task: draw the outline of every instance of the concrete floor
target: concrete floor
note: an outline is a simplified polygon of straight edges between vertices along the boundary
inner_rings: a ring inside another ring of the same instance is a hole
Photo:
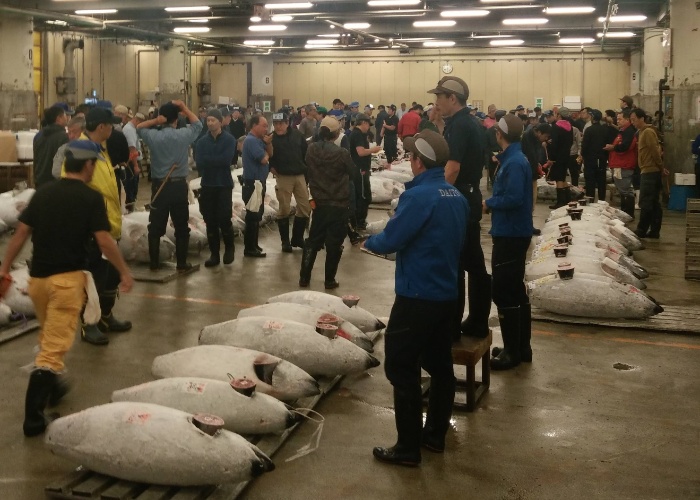
[[[476,413],[456,413],[444,456],[424,453],[422,466],[414,470],[378,464],[371,455],[372,446],[393,444],[395,437],[391,389],[381,368],[347,378],[315,408],[326,417],[319,450],[291,462],[284,462],[308,442],[315,427],[305,423],[274,457],[277,470],[256,480],[241,497],[252,500],[335,498],[354,499],[477,498],[494,499],[661,499],[700,498],[700,337],[641,331],[534,322],[533,327],[534,363],[503,373],[493,373],[491,388]],[[235,318],[240,308],[265,302],[269,296],[297,289],[300,252],[281,254],[276,228],[261,230],[261,245],[268,251],[268,259],[244,259],[239,238],[234,265],[203,270],[165,284],[139,283],[118,301],[117,316],[132,320],[135,328],[129,333],[113,335],[108,347],[96,347],[77,341],[66,362],[76,386],[58,409],[65,414],[108,402],[111,391],[150,380],[150,365],[155,356],[196,344],[198,332],[205,325]],[[0,401],[0,500],[44,499],[43,486],[68,474],[77,465],[48,453],[40,438],[24,439],[21,429],[27,374],[19,368],[31,361],[35,337],[32,333],[0,346],[0,375],[4,381]],[[634,257],[651,271],[648,292],[663,304],[696,306],[700,297],[700,283],[683,280],[684,214],[667,213],[660,241],[652,241]],[[360,305],[385,318],[393,302],[393,263],[363,255],[348,244],[340,266],[338,294],[355,293],[362,296]],[[311,289],[323,291],[323,258],[315,268]],[[536,224],[541,225],[548,211],[542,202],[536,209]],[[612,367],[617,361],[636,367],[622,372]],[[484,230],[483,246],[490,256],[490,242]],[[383,343],[380,339],[375,352],[383,360]],[[372,211],[371,219],[379,219],[384,212]]]

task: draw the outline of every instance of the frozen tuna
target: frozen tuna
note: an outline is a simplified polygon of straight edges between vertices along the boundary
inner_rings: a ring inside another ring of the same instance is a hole
[[[16,190],[0,193],[0,218],[5,224],[5,225],[13,228],[17,226],[19,216],[23,210],[27,207],[36,190],[30,188],[26,188],[22,190]]]
[[[580,255],[568,255],[564,258],[558,258],[553,255],[549,257],[545,256],[534,259],[526,264],[526,268],[525,279],[529,281],[538,279],[556,272],[557,266],[563,262],[568,262],[574,265],[577,273],[585,273],[589,275],[597,275],[611,278],[621,283],[632,285],[640,289],[645,289],[646,285],[635,276],[625,267],[607,257],[598,258],[594,256],[590,258]]]
[[[274,469],[273,463],[262,451],[237,434],[221,429],[210,435],[194,425],[192,414],[175,409],[149,403],[119,402],[94,407],[53,421],[46,431],[45,442],[53,453],[72,460],[93,471],[129,481],[144,483],[183,486],[206,485],[246,481]]]
[[[283,401],[292,401],[301,398],[320,394],[318,383],[307,373],[290,362],[269,354],[253,350],[221,345],[205,345],[184,349],[155,358],[152,367],[152,375],[157,378],[191,376],[226,381],[230,380],[229,375],[237,379],[247,378],[256,383],[258,391],[268,394]]]
[[[255,392],[249,396],[236,391],[228,382],[194,377],[172,377],[149,382],[113,392],[111,401],[116,402],[127,401],[156,404],[180,410],[192,414],[203,413],[216,415],[223,419],[225,429],[240,434],[260,434],[281,432],[298,421],[298,415],[294,414],[284,403],[266,394]]]
[[[10,272],[12,279],[12,283],[1,300],[14,312],[27,316],[35,316],[35,308],[33,303],[28,294],[29,270],[27,267],[22,267]]]
[[[203,327],[199,337],[199,343],[205,345],[227,345],[262,351],[287,360],[313,376],[333,376],[359,372],[378,366],[380,362],[367,352],[342,337],[329,338],[317,332],[314,327],[294,321],[270,317],[252,316]]]
[[[148,220],[143,220],[143,216],[136,216],[132,213],[123,216],[122,221],[122,236],[118,243],[120,249],[125,260],[142,263],[146,263],[150,262],[148,243]],[[175,248],[174,244],[168,238],[162,237],[160,245],[160,261],[166,261],[171,259],[174,253]]]

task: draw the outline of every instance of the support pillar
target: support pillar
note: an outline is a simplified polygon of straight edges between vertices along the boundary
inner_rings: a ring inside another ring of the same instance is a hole
[[[172,100],[182,100],[188,103],[188,94],[187,90],[188,80],[188,59],[186,42],[179,41],[175,41],[174,44],[161,47],[159,50],[159,96],[158,100],[161,105]]]
[[[248,102],[252,104],[258,103],[266,116],[277,110],[279,104],[275,103],[274,95],[273,76],[274,60],[269,56],[257,56],[251,58],[251,95]],[[264,102],[270,102],[270,107],[268,111],[264,109]]]
[[[0,14],[0,66],[2,70],[0,74],[0,130],[14,130],[38,127],[37,113],[37,97],[33,87],[33,22],[31,18]]]

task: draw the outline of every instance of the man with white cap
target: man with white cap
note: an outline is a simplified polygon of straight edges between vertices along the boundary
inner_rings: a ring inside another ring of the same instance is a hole
[[[364,244],[365,248],[377,254],[396,253],[395,298],[385,336],[385,373],[393,387],[395,416],[398,439],[393,448],[374,447],[373,454],[378,460],[393,464],[415,466],[421,462],[421,446],[432,452],[441,453],[445,450],[445,436],[449,427],[455,390],[455,380],[451,355],[452,334],[451,326],[458,297],[458,279],[460,255],[465,238],[469,208],[468,202],[457,189],[445,181],[444,165],[450,157],[447,141],[437,132],[425,130],[413,137],[405,138],[404,147],[411,155],[411,169],[415,176],[399,199],[395,215],[390,219],[382,233],[370,237]],[[428,408],[424,426],[422,418],[421,366],[431,375]]]
[[[493,300],[496,305],[505,348],[494,350],[494,356],[491,360],[491,369],[504,370],[515,367],[522,361],[532,361],[530,319],[530,305],[524,282],[526,254],[533,234],[532,215],[532,174],[530,164],[522,151],[520,142],[524,124],[519,117],[507,114],[495,125],[497,140],[503,152],[497,155],[500,163],[494,182],[492,197],[484,201],[482,209],[484,213],[492,213],[492,226],[490,232],[493,242],[492,260]]]
[[[460,295],[454,318],[453,333],[455,340],[459,339],[460,334],[484,339],[489,334],[488,321],[491,304],[491,278],[486,269],[484,256],[480,241],[480,228],[482,197],[479,187],[485,160],[484,146],[485,140],[484,129],[475,117],[470,114],[466,104],[469,94],[469,88],[465,81],[459,78],[449,76],[441,79],[436,88],[427,92],[436,95],[436,104],[445,119],[446,124],[443,134],[450,148],[450,156],[445,167],[445,180],[455,186],[468,200],[470,207],[470,215],[467,225],[467,235],[461,258],[462,269],[459,274],[459,287]],[[468,288],[469,316],[462,322],[465,300],[466,288]],[[464,271],[468,273],[468,285],[465,281]]]

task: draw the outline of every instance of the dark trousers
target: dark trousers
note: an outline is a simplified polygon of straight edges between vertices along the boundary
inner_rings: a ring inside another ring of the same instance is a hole
[[[151,208],[149,214],[149,223],[148,230],[149,238],[160,238],[165,234],[169,216],[174,226],[176,240],[182,238],[188,238],[190,231],[188,224],[189,215],[188,204],[188,186],[186,180],[182,180],[170,181],[166,182],[158,197],[151,204]],[[162,183],[162,180],[157,180],[153,179],[151,187],[152,193],[152,200]]]
[[[493,301],[499,309],[525,305],[529,303],[524,282],[526,255],[532,237],[493,237],[492,266],[493,290]]]
[[[371,172],[367,171],[368,172],[362,172],[353,179],[355,186],[355,194],[356,216],[358,225],[363,226],[366,224],[366,220],[368,213],[369,206],[372,200],[371,186],[370,179]]]
[[[396,160],[398,156],[397,141],[397,135],[393,134],[388,135],[386,133],[384,136],[384,149],[387,161],[391,163]]]
[[[343,242],[347,234],[347,208],[343,207],[327,206],[319,206],[314,210],[309,232],[309,236],[305,243],[306,247],[310,247],[314,251],[319,251],[325,246],[327,252],[340,251]]]
[[[568,163],[568,170],[572,185],[578,186],[578,184],[580,173],[580,166],[577,161],[577,155],[570,155]]]
[[[251,212],[250,210],[246,209],[245,221],[247,226],[249,221],[259,223],[262,219],[264,211],[264,201],[266,190],[266,182],[261,180],[262,186],[262,197],[263,201],[260,206],[258,212]],[[242,198],[244,203],[247,204],[254,192],[254,180],[244,180],[242,187]]]
[[[394,389],[395,408],[399,443],[410,448],[418,444],[422,426],[422,418],[421,367],[431,375],[431,401],[428,418],[434,430],[439,433],[446,433],[454,397],[455,380],[451,352],[452,338],[450,328],[455,301],[442,302],[403,297],[397,295],[390,316],[385,336],[385,373]],[[433,400],[438,394],[440,401]]]
[[[232,195],[233,187],[214,187],[202,186],[200,193],[199,201],[200,211],[204,219],[207,229],[207,233],[217,233],[219,229],[225,234],[232,226]]]
[[[658,235],[660,231],[663,214],[661,204],[659,199],[662,188],[662,177],[660,172],[654,172],[650,173],[642,173],[640,176],[640,191],[639,204],[641,211],[637,231],[644,234],[649,230],[652,235]]]
[[[92,273],[99,299],[102,317],[106,317],[110,315],[115,304],[118,293],[118,286],[120,282],[120,276],[118,270],[107,260],[102,257],[102,253],[96,241],[92,238],[88,245],[88,270]]]
[[[134,205],[137,199],[140,175],[135,174],[132,168],[131,164],[128,164],[124,171],[124,179],[122,183],[124,190],[126,207],[129,211],[133,211]],[[141,169],[141,163],[139,160],[138,164]]]
[[[606,190],[607,182],[606,178],[607,166],[607,161],[604,159],[584,158],[584,175],[586,196],[595,197],[596,188],[598,192],[598,200],[604,201],[606,197]]]

